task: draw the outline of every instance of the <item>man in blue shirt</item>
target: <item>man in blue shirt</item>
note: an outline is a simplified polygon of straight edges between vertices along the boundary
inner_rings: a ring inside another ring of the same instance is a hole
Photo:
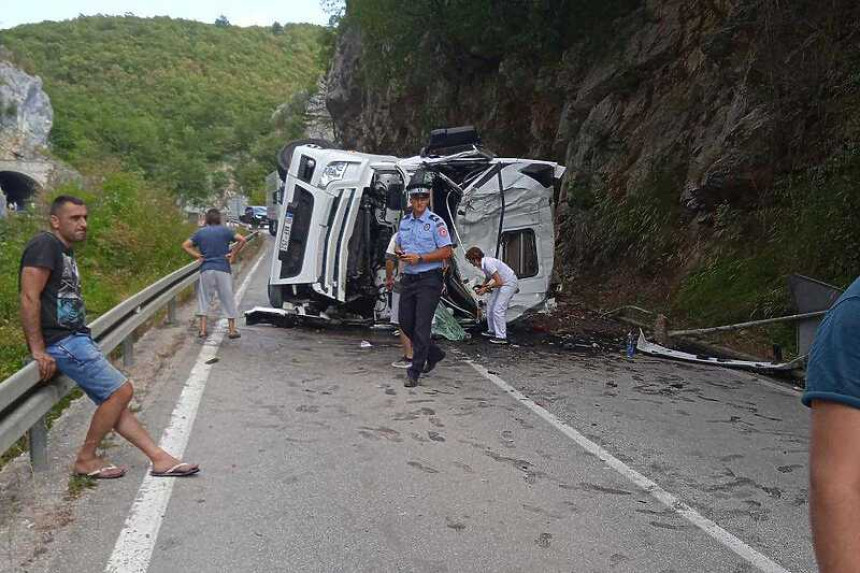
[[[241,338],[235,323],[237,312],[232,287],[231,265],[239,251],[245,246],[246,240],[243,236],[221,225],[221,215],[217,209],[209,209],[206,214],[206,226],[200,229],[190,238],[183,243],[182,247],[189,254],[201,262],[198,290],[198,301],[200,322],[199,336],[204,339],[207,335],[207,313],[213,297],[213,293],[217,292],[222,309],[228,320],[228,338],[232,339]],[[236,247],[231,249],[231,243],[235,241]]]
[[[422,372],[430,372],[446,354],[432,342],[431,333],[432,320],[442,292],[443,282],[443,262],[453,256],[452,242],[446,225],[443,219],[429,210],[432,184],[420,170],[415,175],[407,187],[412,213],[407,215],[401,220],[397,242],[401,259],[404,263],[400,304],[400,326],[413,344],[413,356],[412,365],[407,371],[406,387],[416,387]]]
[[[811,408],[810,471],[810,512],[814,547],[819,569],[822,573],[860,571],[860,535],[856,532],[860,513],[860,279],[856,279],[834,304],[818,328],[809,356],[803,403]]]

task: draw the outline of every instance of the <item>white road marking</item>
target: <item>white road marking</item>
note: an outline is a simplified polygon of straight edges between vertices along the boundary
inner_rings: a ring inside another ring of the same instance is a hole
[[[611,468],[629,480],[673,511],[699,528],[762,572],[771,573],[790,573],[789,571],[702,515],[672,494],[663,489],[656,483],[628,466],[597,444],[591,441],[576,430],[511,386],[497,375],[491,373],[484,367],[470,360],[466,360],[476,371],[524,405],[587,451],[598,458]]]
[[[168,506],[174,484],[178,478],[153,477],[147,472],[105,569],[106,573],[145,573],[148,568],[161,524]],[[213,364],[205,363],[215,357],[226,331],[226,319],[221,319],[203,346],[185,384],[169,423],[161,438],[159,446],[179,459],[183,457],[202,396]],[[261,254],[249,272],[235,296],[238,306],[246,291],[251,279],[265,256]]]

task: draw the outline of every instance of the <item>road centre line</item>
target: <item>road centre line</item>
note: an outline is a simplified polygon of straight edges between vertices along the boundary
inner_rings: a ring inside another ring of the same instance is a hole
[[[680,516],[687,520],[761,571],[767,573],[790,573],[789,571],[702,515],[674,495],[663,489],[655,482],[631,468],[576,430],[511,386],[497,375],[491,373],[481,365],[470,360],[466,360],[477,372],[493,383],[597,458]]]
[[[108,573],[145,573],[148,569],[160,527],[171,497],[173,486],[178,478],[153,477],[147,471],[104,571]],[[225,334],[226,319],[221,319],[201,349],[171,416],[170,422],[162,435],[159,446],[182,460],[212,366],[206,363],[216,355]],[[251,279],[262,261],[266,258],[264,249],[243,282],[235,297],[238,306],[244,296]]]

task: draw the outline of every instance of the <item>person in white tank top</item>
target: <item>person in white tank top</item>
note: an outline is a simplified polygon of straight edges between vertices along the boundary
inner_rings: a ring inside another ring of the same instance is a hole
[[[492,292],[488,301],[487,316],[488,330],[482,335],[491,337],[490,343],[507,344],[506,327],[506,315],[511,299],[518,289],[518,278],[512,269],[501,260],[486,256],[480,248],[473,246],[466,253],[466,259],[476,267],[481,269],[485,277],[484,283],[477,288],[477,294],[482,295],[488,292]]]

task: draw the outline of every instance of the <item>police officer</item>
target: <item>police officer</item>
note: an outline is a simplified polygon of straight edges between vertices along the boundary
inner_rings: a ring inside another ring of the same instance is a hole
[[[432,183],[424,172],[417,171],[407,187],[407,191],[412,211],[401,220],[397,242],[401,259],[404,263],[400,304],[400,325],[413,344],[413,356],[412,365],[407,371],[406,387],[416,387],[422,372],[429,372],[445,357],[445,353],[431,341],[432,319],[441,295],[443,283],[443,262],[453,256],[452,244],[447,227],[443,219],[429,210]]]

